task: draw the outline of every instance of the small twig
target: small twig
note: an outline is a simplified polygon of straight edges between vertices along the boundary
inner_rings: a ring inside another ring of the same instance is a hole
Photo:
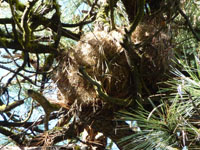
[[[69,27],[67,28],[73,27],[77,27],[86,25],[93,22],[93,20],[94,22],[96,18],[96,14],[93,15],[95,16],[92,16],[90,20],[86,21],[83,21],[89,16],[87,16],[83,19],[84,20],[74,24],[71,24],[61,23],[62,27]]]
[[[16,12],[14,9],[13,5],[11,0],[8,1],[10,2],[8,2],[10,6],[11,11],[13,18],[14,22],[17,26],[22,33],[23,31],[23,30],[18,20],[17,20],[15,12]]]
[[[42,75],[47,74],[53,71],[53,69],[51,70],[46,70],[42,71],[38,68],[38,70],[36,67],[36,71],[31,71],[24,68],[22,68],[22,70],[28,73],[42,74],[44,74]],[[12,55],[6,47],[4,47],[4,49],[8,54],[9,56],[7,57],[11,58],[12,62],[15,62],[13,63],[17,66],[16,67],[20,68],[22,66],[19,66],[16,62],[16,60],[15,60],[13,55]],[[37,65],[39,64],[39,57],[38,53],[36,53],[37,61]],[[39,67],[38,65],[37,68],[38,67]]]
[[[4,78],[8,76],[11,72],[10,72],[6,73],[6,74],[1,76],[0,80],[0,84]]]
[[[36,57],[37,59],[36,64],[36,68],[35,81],[35,85],[37,82],[37,77],[39,69],[40,63],[39,58],[40,60],[38,53],[36,53]]]
[[[160,113],[157,109],[163,106],[164,104],[165,103],[161,104],[156,107],[154,107],[154,108],[150,113],[148,116],[147,121],[149,121],[149,120],[155,111],[158,111]]]
[[[4,49],[7,53],[9,55],[9,59],[10,57],[12,61],[18,68],[19,66],[16,62],[14,58],[14,57],[6,47],[5,45]]]
[[[16,70],[11,78],[9,78],[6,84],[6,87],[8,87],[8,86],[14,78],[18,75],[21,70],[24,70],[22,69],[26,66],[28,59],[27,61],[28,55],[27,51],[25,54],[24,52],[24,60],[22,65]]]
[[[22,87],[20,82],[17,76],[16,79],[16,80],[19,86],[18,99],[18,100],[22,99],[20,97],[21,95]]]
[[[30,82],[32,84],[37,86],[31,79],[18,72],[17,75],[21,76],[22,77],[26,80]],[[16,74],[16,71],[2,65],[0,65],[0,68],[4,69],[13,73]]]

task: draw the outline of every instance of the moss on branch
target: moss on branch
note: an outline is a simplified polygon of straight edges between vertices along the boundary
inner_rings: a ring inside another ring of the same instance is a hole
[[[15,41],[12,39],[4,37],[0,37],[0,48],[6,48],[4,47],[8,48],[18,50],[24,51],[32,53],[49,53],[56,54],[59,52],[56,49],[51,46],[41,44],[37,43],[31,43],[31,48],[27,49],[24,50],[20,43],[16,41]]]
[[[56,111],[60,109],[60,106],[55,104],[51,104],[43,95],[37,92],[32,90],[29,90],[27,91],[28,95],[29,96],[38,102],[43,108],[45,112],[45,113],[49,113],[49,114],[54,111]]]
[[[60,106],[55,104],[51,104],[43,95],[37,92],[32,90],[28,90],[27,92],[30,97],[35,100],[41,105],[44,110],[46,115],[45,118],[45,130],[48,130],[48,125],[49,117],[51,112],[56,111],[60,109]]]
[[[11,110],[24,103],[24,100],[18,100],[20,101],[15,101],[11,103],[9,103],[8,105],[4,105],[6,104],[0,106],[0,112],[6,112]]]
[[[21,146],[23,143],[21,142],[23,142],[21,138],[20,139],[20,135],[15,134],[14,132],[10,131],[7,129],[3,127],[0,127],[0,133],[8,137],[16,143],[16,144]]]

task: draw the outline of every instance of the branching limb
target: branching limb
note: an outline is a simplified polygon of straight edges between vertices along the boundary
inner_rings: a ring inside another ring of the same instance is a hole
[[[53,145],[64,140],[69,139],[76,138],[78,136],[77,133],[77,128],[82,129],[84,128],[84,124],[80,123],[75,126],[73,121],[69,125],[61,128],[55,128],[49,131],[48,132],[49,137],[48,135],[48,137],[52,139],[48,139],[52,142],[49,144]],[[43,146],[45,144],[44,141],[41,141],[41,138],[42,140],[44,135],[40,134],[42,135],[39,135],[30,141],[30,145],[33,146]],[[54,138],[51,138],[52,137]]]
[[[45,130],[48,130],[48,125],[49,117],[51,112],[56,111],[60,109],[60,106],[55,104],[51,104],[43,95],[37,92],[32,90],[29,90],[27,91],[28,95],[29,96],[38,102],[43,108],[45,112]]]
[[[9,78],[6,84],[6,87],[8,87],[8,86],[12,81],[19,73],[22,69],[23,71],[23,69],[26,65],[29,60],[29,57],[27,52],[25,52],[24,55],[24,60],[22,65],[16,70],[11,78]]]
[[[50,28],[55,32],[57,32],[58,26],[58,24],[54,24],[53,22],[55,22],[51,19],[50,19],[40,16],[32,16],[32,22],[33,22],[32,26],[38,27],[36,26],[43,25],[44,27],[48,27]],[[76,41],[80,40],[80,35],[72,32],[72,31],[62,28],[61,29],[62,33],[61,34],[62,36],[72,39]]]
[[[126,32],[125,36],[124,34],[123,43],[121,43],[122,47],[124,47],[124,50],[127,62],[130,68],[131,73],[134,81],[134,85],[135,91],[137,93],[133,93],[133,95],[137,95],[137,99],[138,97],[140,100],[141,90],[141,81],[138,68],[137,67],[135,61],[136,63],[138,59],[140,59],[135,52],[135,44],[134,46],[131,40],[131,36],[134,31],[141,20],[144,14],[145,0],[138,0],[138,7],[136,16],[134,20],[131,24],[131,25],[128,30],[124,31]]]
[[[37,1],[38,0],[33,0],[35,1],[29,2],[29,3],[25,9],[21,20],[21,26],[23,30],[23,45],[26,50],[29,46],[29,44],[31,37],[31,31],[29,25],[28,26],[29,20],[28,22],[30,12],[32,8],[35,4]]]
[[[137,14],[134,21],[132,22],[127,34],[130,36],[132,33],[136,28],[139,23],[143,17],[144,14],[145,0],[138,0],[138,7]]]
[[[22,75],[24,74],[18,73],[18,75],[22,77],[26,80],[30,82],[32,84],[37,86],[29,77]],[[16,73],[16,71],[9,68],[5,66],[1,65],[0,64],[0,68],[4,69],[13,73]]]
[[[32,18],[32,25],[31,23],[30,28],[34,28],[34,29],[41,25],[42,25],[46,28],[47,27],[51,28],[54,32],[57,32],[58,26],[58,24],[54,24],[52,19],[49,19],[45,17],[41,16],[33,15]],[[96,19],[95,15],[94,17],[92,17],[90,21],[86,21],[75,24],[71,24],[61,23],[62,26],[61,31],[62,31],[61,36],[62,36],[72,39],[76,41],[80,40],[80,35],[72,32],[73,31],[68,30],[62,27],[76,27],[87,24],[92,22]],[[13,24],[13,20],[14,19],[10,18],[3,19],[5,18],[1,19],[0,20],[0,24]],[[39,45],[38,47],[40,49],[41,49]],[[22,30],[22,27],[21,28]],[[36,48],[35,49],[36,51]],[[44,50],[45,52],[45,49]]]
[[[82,22],[81,20],[79,23],[72,24],[66,23],[61,23],[62,27],[66,27],[70,28],[83,26],[88,24],[94,22],[96,18],[96,15],[92,16],[90,20],[84,21],[84,18]],[[86,18],[86,17],[85,16],[85,18]]]
[[[11,110],[24,103],[24,100],[18,100],[20,101],[16,101],[7,105],[5,105],[5,104],[0,106],[0,113],[3,112],[7,112]],[[30,118],[33,112],[33,107],[34,109],[33,105],[33,101],[32,103],[32,105],[31,109],[28,114],[27,118],[26,118],[22,121],[13,123],[13,125],[16,124],[23,124],[27,122]]]
[[[23,31],[23,29],[20,24],[18,19],[17,18],[15,13],[16,11],[14,9],[13,5],[13,1],[12,0],[8,0],[10,7],[13,18],[14,21],[17,26],[22,33]],[[18,2],[19,1],[16,1],[16,6]]]
[[[33,122],[29,121],[30,122],[26,122],[22,121],[22,122],[16,119],[15,118],[14,122],[2,121],[0,121],[0,126],[9,127],[19,127],[28,128],[32,128],[32,130],[33,130],[40,133],[43,132],[44,132],[44,131],[38,128],[37,125],[40,125],[44,123],[44,121],[45,123],[44,118],[40,117],[39,119]],[[58,118],[57,113],[52,113],[49,118],[49,120],[57,119]],[[30,116],[29,114],[28,116]],[[30,112],[29,113],[30,115]]]
[[[0,127],[0,133],[8,137],[13,140],[16,144],[21,146],[23,141],[22,141],[20,136],[22,135],[17,135],[13,132],[6,129],[2,127]]]
[[[32,44],[30,49],[26,49],[26,52],[33,53],[49,53],[56,54],[59,52],[56,49],[51,46],[47,45],[45,45],[34,42],[35,43],[30,43]],[[6,48],[4,47],[16,50],[24,51],[23,47],[22,46],[19,42],[9,38],[0,37],[0,48]]]

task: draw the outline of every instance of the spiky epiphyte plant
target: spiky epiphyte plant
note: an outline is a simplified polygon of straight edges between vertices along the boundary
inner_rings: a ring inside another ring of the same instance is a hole
[[[143,150],[142,149],[148,150],[157,149],[161,150],[184,149],[182,148],[191,149],[195,149],[200,146],[199,139],[200,139],[199,120],[200,111],[199,107],[200,103],[200,83],[200,79],[199,60],[196,56],[195,59],[192,65],[190,65],[186,62],[180,59],[177,59],[178,64],[184,69],[184,74],[177,69],[173,68],[172,71],[176,76],[169,81],[166,82],[167,86],[160,91],[169,95],[162,97],[162,101],[160,105],[156,106],[152,103],[154,107],[152,111],[147,111],[141,105],[138,111],[137,109],[134,113],[126,112],[121,112],[119,115],[122,120],[129,120],[137,122],[137,129],[135,134],[123,138],[120,142],[125,142],[129,141],[123,149]]]

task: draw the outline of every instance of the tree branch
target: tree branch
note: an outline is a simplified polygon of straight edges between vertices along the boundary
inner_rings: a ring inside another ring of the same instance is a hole
[[[22,74],[20,73],[18,73],[16,74],[22,77],[26,80],[30,82],[31,84],[36,85],[31,79],[26,76],[25,76]],[[5,66],[1,65],[0,64],[0,68],[4,69],[13,73],[16,73],[16,71],[9,68]]]
[[[59,52],[56,49],[51,46],[41,44],[37,43],[33,42],[35,43],[31,43],[31,47],[29,49],[25,49],[25,51],[19,42],[15,41],[12,39],[4,37],[0,37],[0,48],[4,48],[5,47],[11,49],[19,50],[32,53],[49,53],[56,54]]]
[[[181,6],[178,6],[178,10],[182,16],[183,16],[186,21],[186,22],[189,27],[189,28],[194,36],[198,41],[200,41],[200,37],[198,35],[195,31],[194,28],[193,28],[191,23],[188,17],[182,10],[180,7]]]
[[[138,6],[137,13],[133,22],[132,22],[130,27],[127,33],[130,35],[131,35],[133,31],[134,31],[141,20],[142,20],[144,13],[145,0],[138,0]]]
[[[2,127],[0,127],[0,133],[8,137],[14,141],[17,145],[22,145],[23,140],[22,142],[21,137],[20,135],[16,135],[16,134]]]
[[[41,105],[45,112],[45,130],[48,130],[48,123],[50,115],[51,112],[59,110],[60,106],[55,104],[51,104],[44,96],[37,92],[32,90],[28,90],[27,92],[30,97],[35,100]]]
[[[58,127],[53,129],[49,131],[48,132],[48,133],[41,134],[35,137],[30,141],[29,145],[32,146],[41,146],[45,145],[45,142],[40,140],[43,139],[44,134],[48,134],[49,136],[47,137],[52,139],[48,139],[51,141],[50,145],[55,145],[55,144],[64,140],[69,139],[76,138],[78,133],[77,130],[77,128],[83,130],[84,126],[85,125],[81,124],[75,126],[74,123],[74,122],[70,123],[67,127],[63,127],[59,128]],[[82,132],[81,130],[80,132]]]
[[[4,105],[6,104],[0,106],[0,114],[2,112],[6,112],[11,110],[24,103],[24,100],[18,100],[20,101],[15,101],[11,103],[9,103],[8,105]]]

